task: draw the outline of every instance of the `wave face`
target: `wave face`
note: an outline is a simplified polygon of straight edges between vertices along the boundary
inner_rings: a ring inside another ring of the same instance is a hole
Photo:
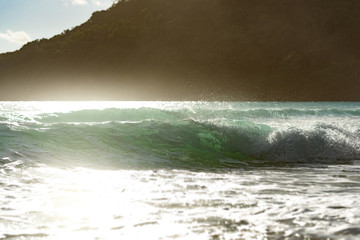
[[[91,103],[87,102],[67,103],[55,102],[27,103],[5,102],[1,104],[0,127],[0,156],[3,162],[19,160],[29,163],[98,166],[119,168],[207,168],[238,167],[255,164],[326,163],[343,163],[360,159],[360,104],[356,103],[226,103],[186,102],[140,102],[136,103],[124,102],[101,102]]]

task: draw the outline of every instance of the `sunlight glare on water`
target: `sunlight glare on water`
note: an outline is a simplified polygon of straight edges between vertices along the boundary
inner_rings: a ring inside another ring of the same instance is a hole
[[[113,101],[115,102],[107,101],[109,102],[99,101],[58,101],[60,102],[55,101],[53,102],[46,101],[42,102],[7,102],[0,104],[2,109],[3,110],[25,112],[32,112],[39,113],[44,112],[48,113],[55,112],[67,112],[88,109],[95,109],[100,110],[108,108],[131,108],[135,109],[143,107],[157,107],[163,104],[160,102],[139,102],[133,101],[123,102]]]
[[[123,170],[96,170],[81,168],[71,169],[59,169],[42,166],[21,173],[19,169],[13,169],[13,178],[2,193],[9,198],[15,192],[9,188],[21,187],[15,198],[5,204],[8,209],[16,209],[15,212],[2,210],[3,216],[0,226],[7,237],[15,235],[15,240],[25,236],[41,237],[51,239],[140,239],[274,239],[279,238],[302,239],[306,236],[318,239],[324,239],[345,229],[358,228],[359,215],[356,211],[360,205],[356,192],[360,190],[360,184],[356,181],[356,169],[350,166],[342,166],[343,171],[348,171],[347,177],[336,176],[337,168],[328,168],[326,173],[320,168],[286,169],[266,169],[212,173],[208,172],[194,172],[178,170],[141,171]],[[31,188],[24,183],[32,182]]]
[[[360,173],[359,163],[360,157],[360,109],[356,103],[239,103],[205,102],[0,102],[0,239],[12,240],[35,239],[217,239],[287,239],[291,240],[310,239],[335,239],[356,240],[360,234],[359,215]]]

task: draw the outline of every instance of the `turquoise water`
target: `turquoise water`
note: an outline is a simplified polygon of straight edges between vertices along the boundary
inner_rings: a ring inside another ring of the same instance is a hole
[[[225,239],[357,239],[360,235],[360,201],[358,197],[360,192],[360,103],[244,103],[208,102],[0,102],[0,239]]]

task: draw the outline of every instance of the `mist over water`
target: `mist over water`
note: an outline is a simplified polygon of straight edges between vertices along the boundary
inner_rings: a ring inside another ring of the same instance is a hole
[[[0,226],[0,239],[74,239],[78,238],[95,239],[143,239],[149,236],[153,239],[325,239],[331,238],[356,239],[360,234],[359,216],[360,170],[360,103],[290,103],[164,102],[1,102],[0,107]]]

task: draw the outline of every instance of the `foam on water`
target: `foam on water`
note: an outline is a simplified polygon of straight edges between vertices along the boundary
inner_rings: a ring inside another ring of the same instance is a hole
[[[267,164],[282,162],[297,162],[312,163],[316,162],[333,163],[349,162],[360,159],[360,124],[358,120],[360,111],[355,104],[320,104],[316,108],[311,104],[278,104],[250,103],[247,109],[245,103],[179,103],[176,108],[176,103],[143,103],[146,107],[129,103],[116,107],[115,103],[110,104],[111,109],[97,103],[95,110],[89,105],[83,110],[78,103],[75,107],[70,105],[70,110],[60,112],[56,109],[39,108],[38,104],[33,104],[33,111],[24,111],[19,105],[17,111],[4,111],[1,115],[0,132],[0,155],[14,159],[19,153],[29,160],[39,162],[66,161],[70,164],[81,161],[86,164],[101,160],[103,165],[112,165],[116,167],[175,167],[179,168],[198,167],[229,167],[228,163],[249,164],[261,162]]]
[[[27,103],[7,102],[0,105],[0,239],[243,239],[357,239],[360,235],[359,215],[360,171],[360,108],[358,103],[263,103],[121,102],[71,103],[51,102]]]

